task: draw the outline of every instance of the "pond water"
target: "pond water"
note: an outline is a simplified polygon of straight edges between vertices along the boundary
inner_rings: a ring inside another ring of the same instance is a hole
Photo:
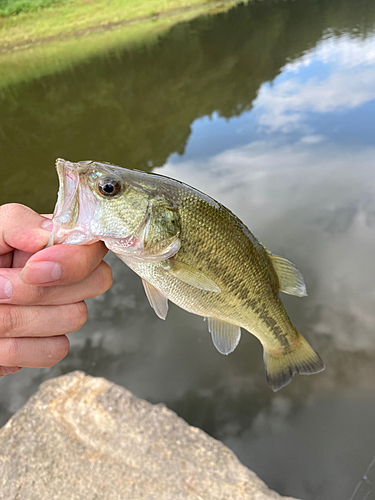
[[[155,42],[128,49],[121,46],[106,55],[101,54],[63,72],[3,89],[0,95],[0,145],[1,169],[0,202],[19,201],[41,212],[52,212],[58,186],[53,164],[56,156],[74,160],[93,159],[164,174],[187,182],[229,207],[272,252],[290,258],[303,271],[309,295],[305,298],[281,297],[293,322],[326,361],[326,371],[312,377],[295,377],[291,384],[275,395],[265,382],[261,348],[256,339],[244,332],[239,348],[228,357],[221,356],[213,346],[203,319],[189,314],[172,305],[166,322],[159,320],[149,306],[139,278],[111,254],[107,259],[114,269],[115,285],[103,296],[89,301],[89,322],[71,337],[71,350],[66,359],[50,370],[25,370],[0,380],[0,424],[4,423],[46,379],[77,369],[115,381],[151,402],[164,402],[192,425],[198,426],[233,449],[242,461],[279,493],[309,500],[349,500],[375,454],[375,301],[374,268],[375,222],[375,2],[367,0],[302,0],[275,2],[253,2],[214,16],[203,17],[173,27]],[[354,500],[375,498],[372,488]]]

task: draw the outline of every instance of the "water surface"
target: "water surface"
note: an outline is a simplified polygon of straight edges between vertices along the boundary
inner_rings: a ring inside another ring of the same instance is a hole
[[[375,454],[375,294],[374,277],[375,211],[375,142],[374,131],[375,93],[375,2],[371,1],[301,1],[255,2],[215,16],[204,17],[174,27],[156,43],[131,50],[118,49],[66,71],[3,90],[0,99],[0,145],[1,169],[0,202],[19,201],[41,212],[51,212],[56,198],[57,182],[53,166],[56,157],[101,160],[167,175],[185,181],[220,201],[238,215],[267,248],[294,261],[305,275],[309,297],[282,297],[294,324],[308,339],[326,361],[327,371],[312,377],[296,377],[290,385],[274,395],[265,382],[261,348],[256,339],[244,332],[238,349],[228,357],[221,356],[213,346],[203,320],[172,305],[166,322],[159,320],[146,301],[140,279],[112,255],[107,256],[116,277],[112,289],[103,296],[89,301],[89,321],[79,332],[70,336],[72,348],[66,359],[51,370],[25,370],[0,380],[0,419],[3,424],[47,378],[77,369],[118,382],[152,403],[162,401],[188,421],[229,445],[244,463],[281,494],[315,500],[348,500]],[[375,498],[374,490],[366,499]]]

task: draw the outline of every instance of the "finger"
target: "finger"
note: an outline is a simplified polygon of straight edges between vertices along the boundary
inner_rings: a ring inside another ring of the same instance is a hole
[[[8,268],[12,266],[13,252],[8,252],[8,253],[1,255],[0,253],[0,269],[3,268]]]
[[[0,254],[11,252],[15,248],[19,249],[26,252],[34,253],[42,249],[48,242],[50,231],[43,229],[42,224],[48,220],[27,207],[19,204],[5,204],[0,207]]]
[[[87,319],[87,307],[84,301],[67,305],[49,306],[18,306],[6,304],[0,305],[0,338],[9,337],[44,337],[61,335],[73,332],[81,328]],[[4,364],[0,359],[0,366]]]
[[[14,250],[13,255],[12,263],[11,267],[14,268],[23,268],[27,262],[33,254],[19,250]]]
[[[103,294],[109,289],[112,284],[112,272],[109,265],[102,261],[99,265],[88,277],[76,284],[63,286],[41,286],[25,284],[20,277],[21,269],[0,269],[0,304],[27,305],[59,305],[76,303]]]
[[[61,336],[44,338],[12,338],[0,339],[0,364],[6,367],[29,367],[42,368],[51,367],[66,356],[69,350],[69,341],[65,335]]]
[[[80,282],[92,273],[101,262],[108,250],[102,242],[98,242],[90,245],[55,245],[42,250],[30,258],[20,275],[23,282],[28,284],[49,285],[68,285]]]
[[[7,366],[0,366],[0,378],[5,375],[7,375],[15,373],[21,370],[23,368],[15,366],[11,367]]]

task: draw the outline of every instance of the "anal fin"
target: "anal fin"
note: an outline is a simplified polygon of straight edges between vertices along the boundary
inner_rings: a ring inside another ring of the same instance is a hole
[[[149,301],[150,305],[154,310],[157,316],[161,319],[165,320],[167,315],[168,309],[168,299],[158,290],[152,285],[145,280],[143,278],[142,281],[145,291],[147,297]]]
[[[213,343],[217,350],[222,354],[227,355],[235,350],[240,340],[241,336],[241,330],[238,326],[225,322],[219,320],[215,318],[209,317],[208,320],[208,329],[211,334]]]

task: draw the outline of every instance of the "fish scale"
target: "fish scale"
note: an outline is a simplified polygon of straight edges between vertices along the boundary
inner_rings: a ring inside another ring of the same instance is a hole
[[[186,195],[183,191],[177,190],[174,196],[180,207],[179,211],[181,220],[181,247],[178,253],[178,259],[198,269],[214,280],[221,290],[220,294],[205,292],[202,301],[203,291],[190,286],[166,274],[161,266],[157,267],[146,263],[128,264],[134,271],[161,291],[173,302],[184,309],[206,317],[214,317],[240,326],[248,330],[262,340],[262,330],[266,329],[266,336],[270,326],[265,317],[271,318],[277,323],[282,322],[293,341],[297,334],[281,304],[273,305],[271,310],[267,305],[258,310],[260,302],[279,301],[269,285],[269,273],[276,284],[277,279],[272,268],[268,274],[266,262],[268,258],[264,249],[252,234],[251,240],[248,236],[249,231],[239,220],[224,207],[219,204],[215,206],[190,194]],[[273,336],[278,337],[277,331]]]
[[[279,291],[300,296],[307,295],[303,277],[294,264],[286,259],[272,255],[231,211],[205,194],[181,182],[164,176],[131,170],[92,161],[73,163],[58,159],[56,165],[60,182],[59,196],[53,218],[54,226],[52,242],[61,243],[85,244],[100,240],[142,278],[147,296],[158,317],[165,319],[169,300],[187,311],[208,318],[208,326],[215,347],[223,354],[228,354],[236,348],[240,339],[242,327],[253,334],[263,345],[267,380],[272,390],[278,390],[289,382],[295,373],[308,374],[316,373],[324,369],[323,361],[292,324],[279,297]]]

